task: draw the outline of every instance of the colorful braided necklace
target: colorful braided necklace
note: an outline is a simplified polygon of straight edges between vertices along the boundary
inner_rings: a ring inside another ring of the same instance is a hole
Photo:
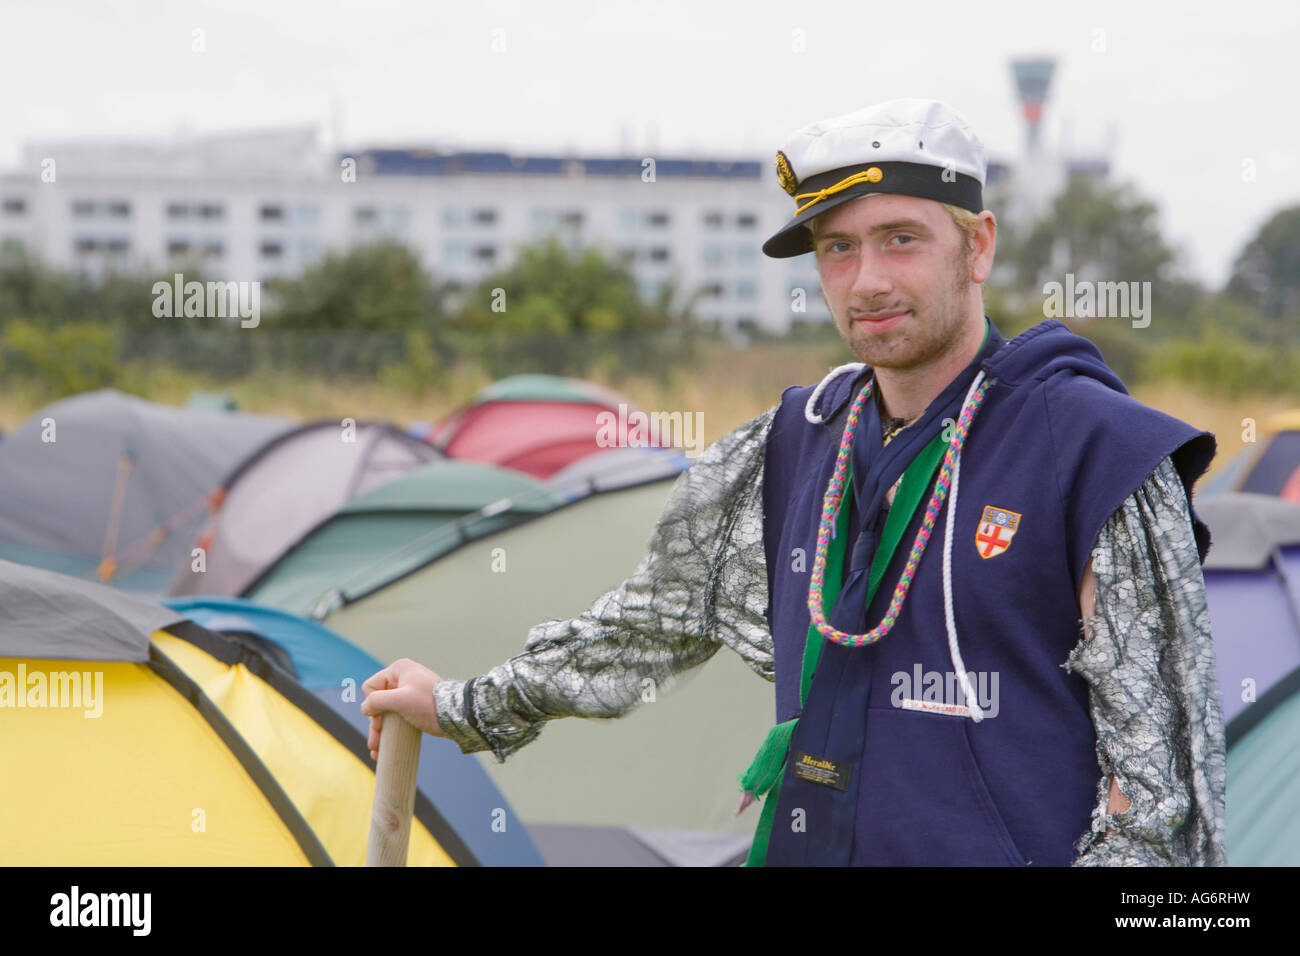
[[[823,588],[830,540],[843,494],[849,457],[860,415],[874,383],[874,378],[863,387],[849,412],[834,471],[825,496],[810,584],[808,603],[812,623],[821,635],[835,643],[851,647],[859,647],[874,643],[887,634],[895,624],[948,492],[954,464],[959,457],[974,415],[982,403],[989,383],[987,379],[981,381],[962,408],[922,523],[887,610],[878,626],[865,634],[849,634],[834,628],[826,619],[823,607]]]

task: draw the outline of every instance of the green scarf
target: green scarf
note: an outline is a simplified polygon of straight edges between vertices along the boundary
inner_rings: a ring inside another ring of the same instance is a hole
[[[947,448],[944,428],[917,454],[905,471],[883,529],[881,544],[871,564],[866,602],[870,606],[881,579],[916,510],[932,486],[933,478]],[[745,866],[764,866],[791,738],[798,721],[797,717],[772,727],[747,771],[739,778],[742,789],[764,798],[762,812]],[[823,589],[824,613],[829,618],[843,584],[843,563],[849,535],[848,523],[852,499],[852,462],[850,458],[846,472],[844,496],[839,509],[835,534],[830,543]],[[800,697],[801,706],[805,701],[824,639],[816,627],[810,624],[804,649]]]

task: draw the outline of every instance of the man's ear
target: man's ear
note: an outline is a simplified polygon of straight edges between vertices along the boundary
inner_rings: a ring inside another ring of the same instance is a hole
[[[984,283],[991,273],[996,249],[996,221],[992,211],[984,210],[978,214],[979,224],[972,239],[973,245],[971,257],[971,281],[975,283]]]

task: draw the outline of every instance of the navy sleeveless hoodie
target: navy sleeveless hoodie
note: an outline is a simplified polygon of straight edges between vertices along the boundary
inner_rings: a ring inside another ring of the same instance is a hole
[[[1050,319],[1007,342],[993,326],[980,354],[917,420],[882,450],[878,414],[869,402],[855,434],[853,539],[846,554],[844,588],[828,620],[840,630],[858,634],[877,626],[886,611],[924,514],[928,491],[895,552],[869,608],[865,608],[865,573],[879,541],[885,493],[921,447],[957,414],[975,375],[982,369],[991,384],[971,426],[961,458],[951,562],[954,615],[960,656],[977,698],[967,702],[954,673],[944,612],[943,556],[948,516],[945,502],[894,629],[875,644],[855,649],[825,641],[802,709],[798,686],[809,620],[807,597],[820,513],[850,404],[872,373],[847,371],[830,381],[811,410],[824,421],[814,424],[804,415],[813,387],[786,389],[767,441],[764,482],[765,542],[770,600],[767,616],[774,636],[777,723],[799,716],[784,770],[766,858],[766,865],[1070,865],[1076,841],[1088,828],[1100,777],[1086,681],[1061,667],[1081,636],[1078,585],[1103,524],[1169,455],[1189,493],[1214,456],[1214,437],[1132,399],[1091,342]],[[1209,549],[1209,529],[1191,512],[1201,560]],[[978,723],[948,705],[978,703],[985,718]],[[796,758],[833,771],[795,774]]]

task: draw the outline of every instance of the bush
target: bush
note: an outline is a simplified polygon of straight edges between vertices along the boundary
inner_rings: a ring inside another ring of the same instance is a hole
[[[31,321],[9,320],[0,336],[0,351],[6,355],[6,365],[14,376],[34,381],[52,399],[113,385],[117,378],[115,333],[111,327],[99,324],[69,323],[53,328],[44,328]]]

